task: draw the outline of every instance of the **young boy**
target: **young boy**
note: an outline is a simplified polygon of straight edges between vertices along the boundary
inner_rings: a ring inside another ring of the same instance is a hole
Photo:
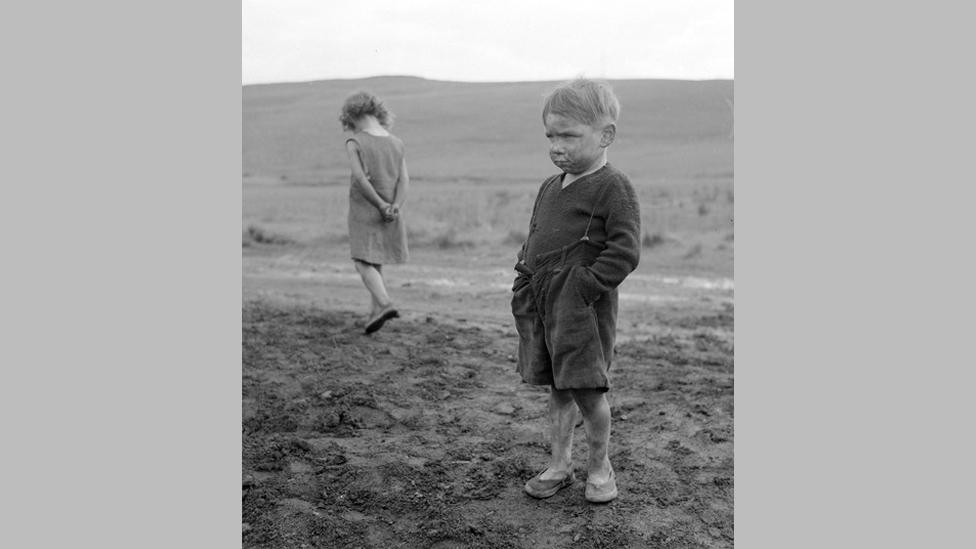
[[[582,412],[589,450],[585,498],[591,502],[608,502],[618,497],[615,474],[608,458],[611,413],[605,394],[609,389],[608,370],[612,361],[617,311],[617,286],[638,266],[640,250],[640,211],[635,191],[626,175],[607,163],[607,149],[614,141],[620,101],[606,84],[579,78],[555,89],[544,99],[543,118],[551,160],[562,172],[545,180],[536,198],[528,236],[518,256],[512,306],[519,338],[518,369],[525,383],[550,386],[549,413],[552,444],[549,467],[527,482],[524,490],[533,497],[547,498],[575,482],[572,460],[572,445],[576,406]]]

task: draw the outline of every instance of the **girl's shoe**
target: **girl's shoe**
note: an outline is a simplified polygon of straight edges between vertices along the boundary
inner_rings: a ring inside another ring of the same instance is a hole
[[[564,487],[571,486],[576,480],[573,472],[571,471],[566,476],[561,479],[542,480],[540,477],[542,473],[540,473],[528,481],[524,487],[524,491],[531,496],[540,499],[551,497]]]
[[[585,499],[590,502],[595,503],[604,503],[614,500],[618,495],[618,491],[615,480],[615,474],[612,469],[609,478],[604,484],[597,485],[588,481],[585,488]]]
[[[399,314],[392,304],[390,304],[381,310],[368,321],[365,327],[365,333],[370,334],[380,329],[387,320],[394,318],[399,317]]]

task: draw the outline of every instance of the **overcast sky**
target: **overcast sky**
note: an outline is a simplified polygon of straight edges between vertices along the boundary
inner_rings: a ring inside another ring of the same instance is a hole
[[[573,77],[706,79],[734,77],[733,0],[471,0],[243,0],[242,69],[244,84],[393,75],[410,75],[441,80],[482,81],[560,80]]]

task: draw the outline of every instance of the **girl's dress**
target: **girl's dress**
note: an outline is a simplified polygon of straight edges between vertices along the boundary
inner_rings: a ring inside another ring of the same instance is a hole
[[[371,204],[352,176],[349,197],[349,211],[348,222],[351,257],[373,264],[404,263],[409,259],[405,226],[401,215],[391,222],[385,222],[380,211]],[[401,140],[393,135],[379,136],[357,131],[349,140],[357,142],[361,162],[368,179],[378,194],[387,202],[392,203],[404,156],[404,146]]]

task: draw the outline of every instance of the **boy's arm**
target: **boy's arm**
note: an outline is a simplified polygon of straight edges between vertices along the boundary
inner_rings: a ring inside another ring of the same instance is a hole
[[[594,291],[605,292],[616,288],[638,265],[641,251],[640,234],[640,209],[635,190],[628,180],[624,179],[613,185],[600,206],[607,208],[606,224],[606,247],[591,266],[582,270],[586,274],[583,278],[585,284]]]
[[[533,231],[533,226],[537,208],[545,190],[552,181],[553,177],[551,177],[542,183],[535,199],[530,217],[529,227],[529,231],[517,255],[517,264],[521,264],[523,262],[528,240]]]

